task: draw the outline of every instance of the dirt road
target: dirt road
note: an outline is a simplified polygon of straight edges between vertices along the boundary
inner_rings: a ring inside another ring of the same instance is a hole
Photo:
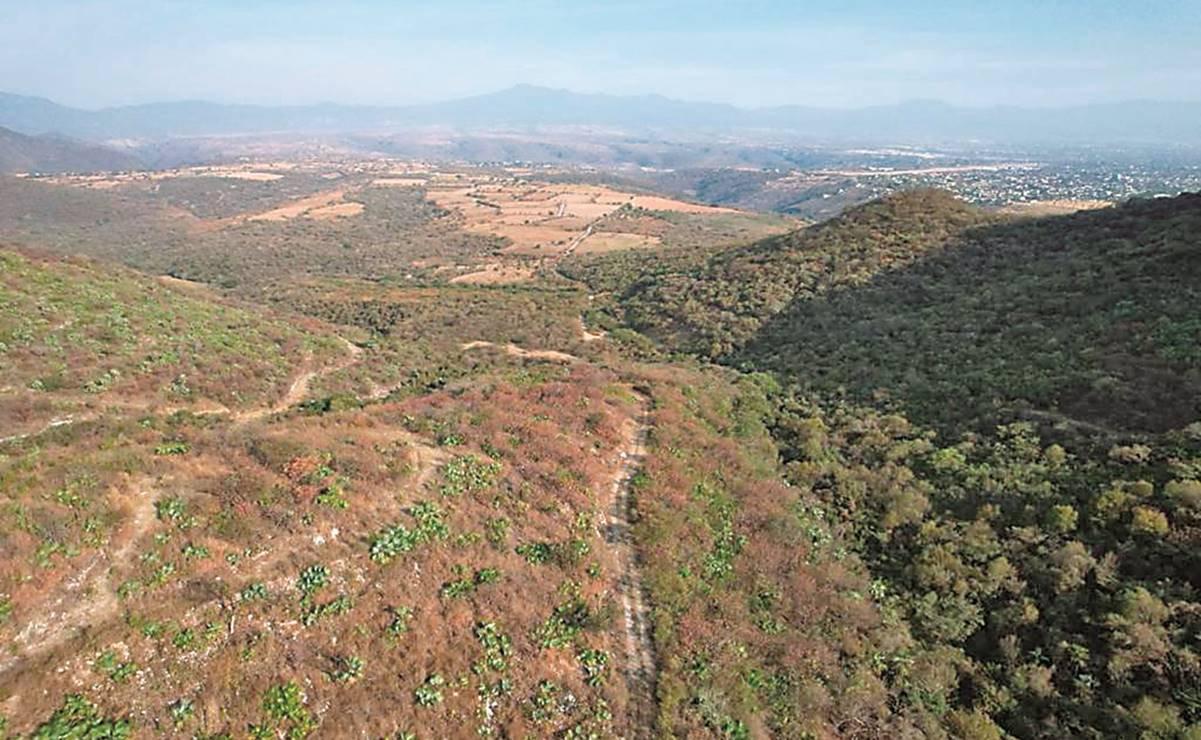
[[[650,426],[649,399],[639,394],[640,412],[627,427],[620,457],[620,463],[612,482],[610,503],[603,534],[619,565],[620,573],[618,585],[623,614],[624,642],[624,658],[622,666],[630,697],[630,726],[633,737],[649,737],[656,718],[656,698],[657,672],[649,607],[642,579],[639,559],[633,543],[631,525],[633,516],[632,483],[644,463],[646,452],[645,446]]]

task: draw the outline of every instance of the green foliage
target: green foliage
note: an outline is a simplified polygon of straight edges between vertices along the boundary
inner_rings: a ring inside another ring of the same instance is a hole
[[[609,662],[609,655],[605,650],[585,649],[577,652],[577,659],[580,663],[586,683],[591,686],[600,686],[604,682]]]
[[[490,517],[485,523],[485,536],[488,542],[496,546],[502,545],[508,538],[511,525],[510,520],[504,517]]]
[[[35,730],[31,736],[32,740],[115,740],[129,737],[131,733],[131,722],[127,719],[113,719],[103,716],[98,707],[80,694],[69,694],[64,698],[63,705],[53,713],[49,719]]]
[[[531,564],[538,565],[543,564],[551,560],[553,553],[552,546],[547,543],[538,542],[536,543],[530,543],[518,546],[515,551]]]
[[[510,638],[502,632],[496,624],[491,622],[483,622],[476,625],[474,633],[484,652],[484,658],[473,665],[473,669],[478,675],[488,671],[503,672],[508,670],[508,659],[512,654],[512,646]]]
[[[494,583],[500,579],[500,571],[494,568],[483,568],[475,571],[474,575],[470,577],[463,576],[443,584],[441,591],[441,595],[446,598],[464,598],[472,593],[481,586]]]
[[[185,503],[180,497],[170,496],[155,501],[155,509],[157,518],[161,521],[175,523],[179,523],[185,520],[187,513],[187,508]]]
[[[337,683],[351,683],[356,681],[362,677],[365,665],[363,660],[356,656],[343,656],[335,659],[335,668],[328,674],[331,680]]]
[[[264,693],[262,707],[268,719],[264,726],[273,736],[276,727],[284,730],[289,740],[297,740],[306,737],[316,729],[316,724],[305,705],[305,699],[299,686],[293,680],[288,682],[274,685]]]
[[[297,578],[297,588],[300,592],[302,602],[308,603],[316,591],[325,586],[328,582],[330,573],[328,568],[321,564],[315,564],[302,570]]]
[[[137,665],[131,661],[122,662],[118,660],[116,652],[112,650],[107,650],[96,659],[95,664],[96,669],[104,673],[111,680],[116,683],[123,683],[137,671]]]
[[[492,485],[496,477],[502,470],[500,463],[493,461],[485,462],[472,455],[464,455],[453,459],[444,466],[442,470],[444,481],[440,489],[443,496],[454,497],[467,493],[482,491]]]
[[[439,674],[434,673],[427,677],[423,683],[414,690],[414,699],[419,706],[426,707],[430,707],[442,703],[444,697],[442,692],[442,688],[446,683],[445,679]]]
[[[341,478],[337,478],[320,490],[314,499],[317,504],[330,507],[331,508],[343,510],[349,507],[349,503],[346,497],[346,481]]]
[[[194,702],[190,699],[184,697],[176,700],[169,705],[169,708],[174,725],[178,728],[185,724],[194,716],[195,710]]]
[[[386,629],[389,636],[395,639],[409,632],[410,627],[409,623],[413,615],[413,608],[406,606],[397,606],[390,609],[392,618]]]
[[[321,604],[310,603],[302,609],[300,620],[303,626],[310,626],[327,617],[347,613],[353,605],[349,596],[341,595],[332,600]]]
[[[449,530],[444,520],[444,512],[436,505],[430,502],[422,502],[413,507],[410,513],[418,524],[412,530],[399,523],[378,532],[370,537],[368,542],[370,559],[377,563],[386,564],[401,554],[409,552],[418,546],[432,541],[445,540],[449,535]]]
[[[541,647],[555,649],[568,646],[589,622],[592,615],[587,603],[581,598],[576,596],[556,606],[548,619],[535,630],[535,638]]]
[[[188,443],[181,441],[168,441],[155,446],[155,454],[162,456],[180,455],[188,453],[192,447]]]
[[[249,602],[262,600],[266,600],[269,594],[266,585],[260,582],[256,582],[248,585],[239,592],[239,597],[242,602]]]
[[[1128,696],[1138,696],[1147,714],[1179,712],[1179,682],[1193,680],[1191,669],[1169,676],[1166,667],[1192,650],[1172,635],[1173,612],[1162,599],[1169,593],[1183,605],[1179,590],[1196,557],[1164,541],[1174,534],[1168,514],[1153,504],[1179,499],[1164,485],[1162,499],[1154,493],[1181,458],[1201,452],[1177,445],[1166,459],[1149,446],[1132,454],[1066,455],[1062,447],[1044,445],[1031,424],[1004,425],[989,435],[975,434],[949,454],[924,442],[928,434],[897,416],[840,404],[809,404],[794,396],[784,402],[774,422],[792,485],[821,496],[880,585],[871,593],[890,617],[907,628],[927,655],[947,656],[933,664],[952,680],[939,679],[944,688],[970,674],[984,696],[1008,696],[1005,702],[960,704],[948,689],[915,691],[912,662],[907,670],[887,669],[908,701],[925,712],[935,708],[955,737],[1029,736],[1048,723],[1090,728],[1114,735],[1126,735]],[[926,504],[915,508],[908,502],[919,496]],[[1082,503],[1090,516],[1077,514]]]
[[[1137,506],[1132,509],[1131,531],[1136,534],[1159,536],[1165,535],[1169,530],[1169,524],[1166,516],[1163,512],[1151,507]]]

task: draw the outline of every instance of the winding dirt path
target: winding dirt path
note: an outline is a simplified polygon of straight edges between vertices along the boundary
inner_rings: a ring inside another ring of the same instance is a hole
[[[604,537],[620,567],[618,586],[623,613],[625,659],[623,669],[630,698],[630,727],[635,737],[650,737],[656,718],[657,671],[648,601],[642,579],[639,557],[634,546],[631,525],[633,516],[632,483],[645,461],[647,436],[650,428],[649,399],[636,393],[640,407],[638,415],[627,425],[618,468],[611,484],[611,498],[605,522]]]
[[[155,522],[154,506],[157,489],[146,480],[133,484],[129,515],[118,540],[123,543],[113,551],[101,550],[88,558],[87,563],[60,588],[39,605],[36,616],[23,627],[14,640],[15,653],[0,659],[0,676],[22,663],[58,647],[83,629],[102,624],[118,614],[119,605],[113,578],[116,568],[128,560],[141,537],[148,532]],[[204,413],[229,415],[236,425],[282,412],[304,400],[313,379],[348,367],[358,362],[362,354],[362,349],[343,338],[348,351],[347,358],[334,365],[302,372],[294,379],[285,395],[275,404],[233,414],[226,408],[210,410]],[[441,461],[435,450],[418,447],[419,481],[423,484]],[[93,414],[56,420],[36,432],[0,439],[0,444],[36,435],[55,427],[92,418]]]
[[[251,421],[280,413],[300,403],[308,396],[310,385],[314,379],[351,367],[360,361],[363,350],[345,338],[340,337],[347,350],[347,356],[341,361],[333,365],[300,373],[293,381],[284,396],[273,405],[248,410],[232,415],[237,422]]]
[[[27,623],[14,640],[15,653],[0,661],[0,676],[17,665],[60,646],[80,630],[106,622],[118,613],[117,585],[114,580],[115,568],[129,559],[137,542],[155,523],[154,505],[157,489],[146,481],[134,483],[130,515],[121,535],[123,544],[111,553],[101,550],[89,558],[88,563],[66,582],[56,595],[39,606],[36,618]]]
[[[348,355],[336,364],[299,373],[293,380],[284,396],[273,404],[235,412],[225,406],[217,405],[211,408],[179,407],[158,407],[159,413],[168,414],[186,410],[196,416],[228,416],[237,423],[245,423],[281,413],[304,401],[308,395],[312,380],[351,367],[360,361],[363,350],[345,338],[339,337],[344,342]],[[99,412],[90,412],[70,415],[55,419],[35,430],[0,438],[0,445],[39,436],[57,427],[88,421],[97,418]],[[153,407],[147,403],[120,401],[109,401],[104,404],[106,408],[119,408],[141,411],[150,411]],[[367,397],[372,400],[377,400],[387,395],[387,390],[376,390]]]

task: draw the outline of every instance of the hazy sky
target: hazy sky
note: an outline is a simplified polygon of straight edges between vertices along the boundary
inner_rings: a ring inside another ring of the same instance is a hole
[[[917,98],[936,98],[955,103],[1052,105],[1140,98],[1201,100],[1201,0],[826,0],[605,0],[433,0],[419,3],[400,0],[0,0],[0,90],[38,95],[85,107],[175,99],[270,103],[335,102],[393,104],[431,101],[490,91],[523,82],[590,92],[657,93],[684,99],[724,101],[749,106],[789,103],[836,106],[882,104]]]

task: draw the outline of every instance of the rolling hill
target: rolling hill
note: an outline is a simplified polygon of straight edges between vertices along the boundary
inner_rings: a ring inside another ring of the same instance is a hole
[[[1007,218],[977,210],[938,190],[903,192],[851,210],[823,224],[715,256],[702,267],[660,274],[628,285],[621,304],[631,324],[669,346],[746,367],[770,369],[815,390],[848,392],[860,401],[887,390],[915,417],[930,423],[958,413],[958,420],[993,418],[998,409],[1022,407],[1127,429],[1165,429],[1201,417],[1194,369],[1196,284],[1201,266],[1195,235],[1201,230],[1201,196],[1137,200],[1112,208],[1034,220]],[[948,407],[942,400],[953,394],[964,399]]]
[[[114,171],[137,169],[143,166],[137,157],[106,147],[52,135],[27,136],[5,128],[0,128],[0,173],[45,173]]]
[[[375,328],[336,327],[219,296],[210,288],[78,258],[52,258],[0,249],[0,545],[0,724],[8,732],[39,737],[140,736],[162,728],[203,735],[412,737],[416,734],[605,737],[663,733],[701,737],[797,726],[825,735],[866,700],[855,684],[878,644],[895,642],[874,608],[850,595],[867,591],[865,573],[853,558],[832,569],[803,559],[825,545],[800,529],[790,507],[812,507],[778,480],[776,450],[763,422],[764,389],[724,373],[629,364],[602,339],[576,339],[582,293],[447,286],[415,290],[339,280],[295,288],[330,317]],[[785,633],[823,635],[797,645],[821,680],[821,710],[801,690],[775,686],[770,707],[745,685],[744,671],[785,676],[797,657],[781,650]],[[909,723],[886,712],[874,723],[883,730]]]
[[[657,95],[624,95],[584,94],[529,85],[518,85],[502,91],[432,104],[403,106],[349,106],[330,103],[292,106],[233,105],[201,101],[162,102],[87,110],[60,105],[43,98],[0,93],[0,125],[28,134],[55,133],[96,140],[120,138],[159,139],[174,136],[300,132],[342,133],[386,130],[415,126],[452,126],[466,128],[573,126],[608,126],[632,130],[667,129],[706,131],[776,131],[831,140],[923,143],[969,141],[1065,143],[1122,142],[1201,144],[1201,102],[1137,101],[1061,108],[959,107],[935,101],[918,101],[854,109],[832,109],[798,106],[746,109],[720,103],[679,101]]]
[[[659,340],[662,348],[728,364],[778,387],[771,428],[791,485],[822,500],[821,510],[797,512],[807,526],[831,526],[870,570],[877,604],[914,640],[876,674],[943,718],[936,728],[914,714],[924,736],[950,737],[1187,737],[1198,731],[1195,618],[1201,509],[1201,307],[1201,195],[1131,201],[1115,207],[1041,219],[1007,219],[977,211],[938,191],[914,191],[862,206],[824,224],[697,261],[687,258],[615,281],[623,263],[593,263],[579,275],[618,290],[618,314]]]
[[[1175,198],[1135,200],[1116,207],[1030,221],[998,222],[953,230],[940,248],[901,268],[879,272],[864,284],[814,297],[801,294],[768,321],[738,355],[737,361],[789,373],[804,367],[803,382],[815,389],[843,389],[860,400],[881,389],[893,395],[911,417],[925,422],[993,420],[1015,410],[1119,430],[1163,432],[1201,419],[1201,324],[1197,309],[1201,302],[1201,195],[1187,194]]]

